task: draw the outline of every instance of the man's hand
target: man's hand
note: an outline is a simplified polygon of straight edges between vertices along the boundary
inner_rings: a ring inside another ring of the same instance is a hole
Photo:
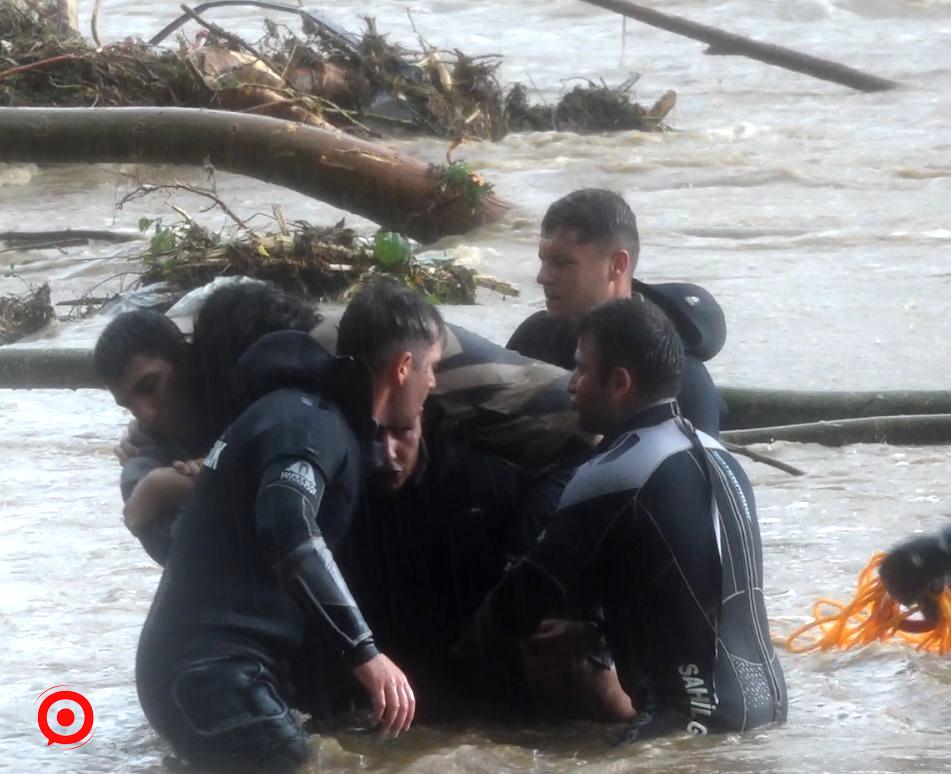
[[[129,423],[123,432],[113,450],[121,465],[125,464],[129,458],[140,455],[145,447],[155,444],[152,438],[141,431],[137,420],[133,418]]]
[[[193,479],[197,478],[201,471],[203,464],[203,457],[190,460],[173,462],[174,469],[179,473]]]
[[[179,509],[187,502],[194,486],[194,480],[191,476],[183,474],[171,467],[162,467],[151,471],[136,485],[123,510],[123,518],[127,527],[133,535],[137,535],[154,521],[173,518]]]
[[[401,732],[409,729],[415,715],[416,700],[407,677],[387,656],[380,654],[352,670],[354,675],[370,696],[373,710],[370,723],[374,727],[381,723],[381,732],[387,736],[396,736]]]

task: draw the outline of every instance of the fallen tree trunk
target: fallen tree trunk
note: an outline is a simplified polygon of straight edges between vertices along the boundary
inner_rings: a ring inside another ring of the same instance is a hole
[[[0,389],[67,389],[100,388],[104,386],[97,378],[93,369],[92,351],[87,349],[31,349],[11,347],[0,347]]]
[[[893,391],[837,392],[771,390],[723,387],[718,390],[728,406],[728,415],[722,428],[730,430],[816,422],[830,420],[898,415],[951,414],[951,391]]]
[[[723,440],[735,444],[770,443],[774,441],[785,441],[799,443],[813,443],[829,446],[839,446],[861,443],[886,443],[896,445],[934,445],[951,444],[951,414],[883,416],[857,419],[837,420],[730,431],[722,433]]]
[[[492,194],[490,185],[474,174],[447,174],[447,168],[434,166],[377,145],[340,133],[260,116],[179,108],[0,108],[0,162],[69,163],[138,163],[201,166],[208,162],[217,168],[282,186],[363,216],[387,228],[426,242],[451,234],[459,234],[502,217],[510,206]]]
[[[884,91],[900,86],[897,82],[866,73],[841,64],[795,51],[784,47],[760,42],[715,28],[641,6],[627,0],[584,0],[589,3],[673,33],[706,43],[711,47],[705,52],[712,55],[738,55],[866,92]]]

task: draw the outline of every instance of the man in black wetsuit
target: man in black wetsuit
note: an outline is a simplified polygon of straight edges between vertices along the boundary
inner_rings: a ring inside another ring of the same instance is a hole
[[[134,417],[135,426],[116,449],[122,465],[120,487],[125,505],[123,513],[125,523],[153,559],[162,563],[167,552],[173,519],[190,496],[200,463],[194,456],[202,450],[194,449],[192,403],[188,390],[187,369],[188,345],[183,334],[173,322],[162,314],[146,310],[136,310],[120,314],[107,325],[97,341],[94,353],[94,370],[110,391],[118,405],[127,408]]]
[[[577,340],[572,326],[588,311],[599,304],[612,299],[629,298],[636,291],[662,308],[674,323],[685,349],[684,367],[678,401],[681,414],[697,428],[714,437],[718,436],[723,405],[703,361],[712,359],[722,347],[727,333],[722,310],[709,293],[693,284],[673,283],[650,285],[633,278],[639,254],[639,237],[634,213],[620,195],[603,189],[580,189],[551,204],[542,221],[537,282],[544,288],[547,310],[532,315],[517,328],[506,346],[520,353],[572,371]]]
[[[570,385],[582,428],[605,436],[598,454],[576,472],[560,499],[559,508],[543,535],[490,595],[469,638],[491,638],[499,628],[525,635],[543,618],[559,611],[569,595],[579,595],[603,606],[607,642],[615,658],[622,685],[631,697],[638,715],[625,738],[632,741],[681,729],[693,733],[739,731],[786,718],[786,691],[783,675],[770,641],[763,591],[762,553],[752,489],[741,467],[714,439],[689,427],[678,415],[674,403],[682,367],[682,346],[669,320],[651,303],[636,298],[613,301],[596,308],[580,320],[576,367]]]
[[[290,714],[287,664],[299,663],[306,641],[315,672],[348,666],[373,703],[372,723],[393,735],[411,726],[416,700],[404,673],[376,648],[373,636],[338,569],[333,553],[345,536],[363,485],[365,455],[375,420],[420,409],[431,384],[431,364],[440,349],[443,325],[437,311],[406,290],[420,324],[404,340],[412,353],[401,379],[382,394],[372,389],[365,368],[351,360],[331,357],[306,333],[317,321],[312,308],[265,285],[228,286],[211,294],[196,319],[191,367],[200,423],[198,437],[210,446],[193,496],[179,520],[162,579],[139,642],[136,675],[141,704],[152,726],[186,759],[204,768],[290,770],[307,759],[306,737]],[[313,649],[315,628],[327,644],[322,652]],[[380,320],[393,327],[400,322],[382,309]]]

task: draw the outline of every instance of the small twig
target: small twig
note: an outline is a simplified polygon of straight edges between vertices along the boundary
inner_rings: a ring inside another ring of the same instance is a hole
[[[44,242],[36,241],[23,244],[18,244],[7,247],[0,250],[0,254],[8,252],[28,250],[58,249],[67,247],[84,246],[89,244],[89,240],[82,237],[72,237],[63,239],[49,240]]]
[[[801,476],[805,475],[805,471],[789,464],[775,459],[766,455],[751,450],[744,446],[738,444],[726,442],[721,440],[721,444],[729,451],[734,454],[745,456],[757,462],[771,466],[789,474],[793,476]]]
[[[93,11],[90,22],[92,38],[98,50],[103,48],[98,33],[98,22],[101,10],[102,0],[95,0]]]
[[[50,65],[82,58],[75,54],[64,54],[40,60],[24,65],[20,65],[0,72],[0,79],[41,68]]]
[[[29,246],[32,242],[43,242],[60,239],[82,238],[87,240],[120,243],[134,241],[142,239],[142,235],[138,233],[85,229],[65,229],[61,230],[34,232],[26,232],[10,231],[0,232],[0,240],[13,247]]]
[[[123,197],[119,202],[117,206],[120,210],[126,203],[163,190],[179,190],[194,194],[211,200],[215,204],[239,226],[243,229],[250,230],[249,226],[220,199],[213,191],[177,182],[158,185],[140,184],[138,188]],[[169,205],[176,209],[174,205]]]

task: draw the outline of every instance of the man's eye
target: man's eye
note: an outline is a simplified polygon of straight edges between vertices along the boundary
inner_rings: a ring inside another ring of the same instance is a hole
[[[150,377],[139,382],[136,386],[136,392],[142,395],[151,394],[156,389],[157,381],[154,377]]]

